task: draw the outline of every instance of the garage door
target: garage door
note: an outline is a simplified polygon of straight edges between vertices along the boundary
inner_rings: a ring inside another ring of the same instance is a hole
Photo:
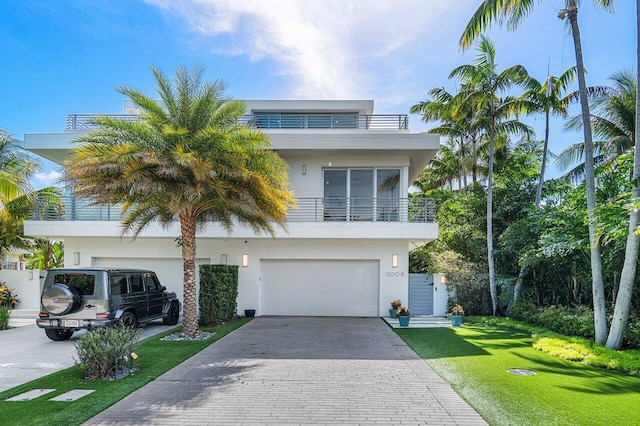
[[[155,271],[162,285],[166,286],[169,291],[176,292],[178,298],[182,303],[183,299],[183,263],[182,259],[168,258],[128,258],[106,257],[93,258],[92,264],[96,267],[105,267],[124,268],[147,269]],[[198,265],[209,263],[208,260],[200,259],[196,259],[196,281],[198,278]]]
[[[261,260],[260,315],[340,316],[366,316],[375,317],[379,316],[379,262],[358,260]]]

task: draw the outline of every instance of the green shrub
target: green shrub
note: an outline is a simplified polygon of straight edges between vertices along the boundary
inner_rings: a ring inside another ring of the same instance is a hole
[[[0,330],[4,330],[8,329],[9,319],[10,316],[8,307],[4,306],[0,306]]]
[[[80,335],[76,344],[78,363],[89,379],[103,379],[116,378],[124,374],[127,370],[127,364],[131,365],[131,358],[140,337],[141,329],[126,327],[108,327],[110,328],[98,329]],[[118,366],[116,370],[116,359]]]
[[[238,285],[238,265],[200,265],[199,324],[202,326],[213,326],[221,324],[232,319],[236,316]]]

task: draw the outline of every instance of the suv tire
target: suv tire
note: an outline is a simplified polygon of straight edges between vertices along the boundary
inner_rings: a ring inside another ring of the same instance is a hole
[[[120,326],[124,327],[128,327],[135,328],[138,326],[138,322],[136,317],[135,314],[129,311],[125,311],[120,317],[119,320]]]
[[[180,308],[178,304],[173,302],[170,306],[166,316],[163,319],[163,324],[168,325],[175,325],[178,323],[179,317]]]
[[[65,329],[45,329],[45,333],[48,338],[54,341],[60,341],[69,340],[73,334],[73,330]]]
[[[79,308],[81,299],[80,293],[78,291],[75,287],[57,283],[59,284],[54,284],[47,288],[42,295],[42,305],[46,312],[55,315],[65,315],[73,312]]]

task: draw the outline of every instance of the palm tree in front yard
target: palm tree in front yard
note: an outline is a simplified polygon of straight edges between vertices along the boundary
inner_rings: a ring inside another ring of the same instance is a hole
[[[184,310],[183,333],[192,339],[200,334],[197,317],[195,266],[197,229],[214,221],[229,232],[236,222],[259,232],[275,235],[274,223],[284,227],[285,214],[296,202],[288,189],[287,164],[272,150],[267,136],[259,131],[237,125],[238,119],[244,112],[244,103],[225,98],[225,85],[219,81],[203,83],[203,69],[196,66],[192,71],[182,68],[176,69],[174,83],[157,67],[152,67],[160,102],[131,87],[118,88],[141,110],[141,121],[129,122],[107,116],[96,119],[97,129],[78,138],[79,146],[74,149],[72,159],[65,166],[65,178],[72,186],[76,195],[102,205],[122,204],[122,235],[132,234],[135,239],[149,223],[156,221],[168,228],[178,220],[180,228],[179,240],[182,252],[184,277]]]

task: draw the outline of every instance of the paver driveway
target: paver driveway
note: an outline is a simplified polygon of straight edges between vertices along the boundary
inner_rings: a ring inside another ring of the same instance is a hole
[[[210,424],[388,424],[435,424],[478,425],[486,423],[379,318],[259,317],[237,330],[85,423],[91,425],[118,424],[157,424],[161,425]]]

